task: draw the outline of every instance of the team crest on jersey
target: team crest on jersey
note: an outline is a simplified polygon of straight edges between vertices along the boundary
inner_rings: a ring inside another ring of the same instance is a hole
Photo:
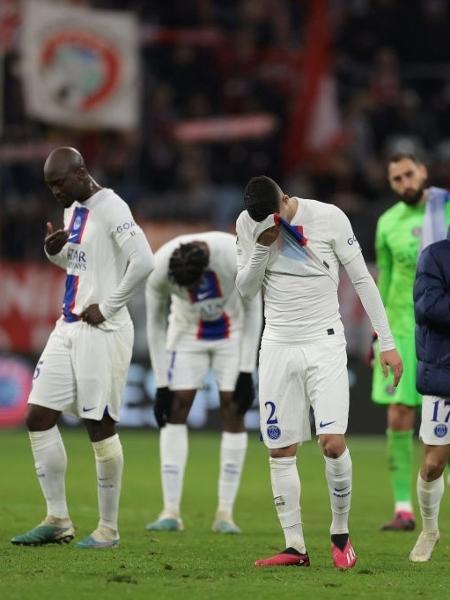
[[[446,424],[441,424],[443,423],[436,425],[434,429],[434,434],[435,432],[436,437],[441,438],[445,437],[448,431],[448,428]]]
[[[414,227],[411,231],[412,235],[415,237],[421,237],[422,232],[422,228],[420,227]]]
[[[276,425],[271,425],[267,427],[267,434],[269,438],[273,440],[277,440],[281,435],[281,431],[279,427]]]

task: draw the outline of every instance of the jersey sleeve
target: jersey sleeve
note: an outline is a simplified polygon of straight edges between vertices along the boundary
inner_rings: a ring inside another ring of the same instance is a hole
[[[244,213],[241,213],[236,223],[236,231],[237,235],[236,239],[237,267],[238,271],[244,267],[247,263],[252,253],[254,245],[247,229],[244,223]]]
[[[156,381],[157,387],[167,387],[168,383],[166,363],[167,316],[170,297],[170,291],[167,279],[167,261],[164,253],[161,248],[155,255],[155,268],[147,281],[145,294],[146,300],[147,328],[147,338],[150,358]]]
[[[111,203],[111,211],[109,217],[109,222],[110,232],[113,238],[119,247],[120,248],[132,237],[136,235],[145,235],[140,227],[135,222],[129,206],[124,201],[117,197],[117,200],[113,203]]]
[[[380,219],[377,223],[375,245],[376,254],[377,278],[377,283],[384,305],[386,305],[390,286],[392,270],[392,256],[386,240],[386,234],[385,229],[383,226],[383,221]]]
[[[333,211],[329,217],[329,224],[331,228],[331,236],[333,249],[341,264],[344,265],[354,259],[357,255],[361,253],[361,249],[352,228],[350,221],[343,211],[337,207],[333,207]]]

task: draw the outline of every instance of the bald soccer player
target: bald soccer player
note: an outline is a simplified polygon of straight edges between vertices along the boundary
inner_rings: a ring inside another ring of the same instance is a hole
[[[66,270],[67,275],[61,316],[51,334],[35,369],[26,420],[37,475],[47,506],[47,515],[39,525],[10,541],[17,545],[38,545],[70,542],[75,534],[66,503],[65,480],[67,457],[57,423],[61,413],[75,415],[83,420],[94,449],[98,486],[99,521],[95,530],[76,544],[80,548],[106,548],[119,544],[118,511],[123,465],[122,447],[116,429],[122,395],[131,358],[134,332],[126,305],[138,286],[152,271],[154,262],[152,253],[144,234],[134,221],[128,205],[110,189],[103,188],[91,177],[79,152],[75,148],[62,147],[54,150],[48,157],[44,166],[45,181],[58,202],[64,209],[64,228],[55,231],[49,222],[43,248],[50,261]]]

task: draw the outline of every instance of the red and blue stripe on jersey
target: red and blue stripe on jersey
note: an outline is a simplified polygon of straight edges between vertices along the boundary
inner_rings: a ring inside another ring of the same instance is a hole
[[[292,237],[296,240],[301,247],[306,246],[308,241],[304,234],[303,230],[303,226],[298,226],[290,224],[277,213],[274,216],[274,220],[276,224],[280,224],[285,231]]]
[[[75,304],[79,281],[79,275],[68,274],[66,278],[64,298],[63,301],[63,314],[65,322],[76,322],[80,317],[73,312]],[[69,232],[68,243],[75,244],[80,244],[84,233],[89,213],[89,209],[82,207],[76,207],[73,212],[68,231]]]
[[[210,320],[200,319],[197,331],[197,339],[212,341],[228,338],[230,334],[230,318],[224,311],[218,319]],[[190,299],[193,304],[217,298],[222,298],[223,296],[219,280],[215,272],[211,270],[207,270],[204,274],[201,282],[199,286],[193,290],[189,290]]]

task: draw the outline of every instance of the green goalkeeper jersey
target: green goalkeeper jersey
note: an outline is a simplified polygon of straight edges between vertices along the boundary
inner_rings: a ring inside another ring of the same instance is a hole
[[[425,212],[425,204],[410,206],[403,202],[399,202],[383,213],[378,222],[376,236],[376,249],[378,273],[378,285],[386,310],[397,349],[403,361],[403,375],[397,388],[392,387],[393,378],[391,374],[386,380],[379,365],[377,350],[374,365],[374,374],[372,386],[372,397],[375,402],[381,404],[401,403],[413,407],[421,404],[421,396],[416,389],[415,319],[414,314],[413,289],[417,262],[421,244],[421,235]],[[446,222],[450,224],[450,201],[445,206]]]
[[[378,275],[378,285],[394,337],[410,336],[414,332],[415,326],[413,294],[413,288],[418,257],[420,251],[422,226],[425,213],[425,203],[411,206],[403,202],[398,202],[384,213],[379,219],[376,234],[376,251]],[[450,202],[447,202],[445,208],[447,224],[450,224]]]

